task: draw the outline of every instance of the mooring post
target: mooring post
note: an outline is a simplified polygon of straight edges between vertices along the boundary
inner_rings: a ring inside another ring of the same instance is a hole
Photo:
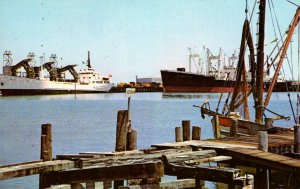
[[[192,129],[192,140],[200,140],[201,138],[201,127],[195,126],[193,126]]]
[[[190,120],[184,120],[182,121],[183,135],[183,141],[190,141]]]
[[[300,125],[298,124],[299,125],[295,125],[294,128],[294,152],[296,153],[300,153]]]
[[[51,124],[42,124],[41,143],[41,150],[40,159],[44,160],[45,161],[51,161],[52,159],[52,128]]]
[[[130,129],[127,134],[127,141],[126,150],[137,150],[137,131],[136,131],[132,129]]]
[[[230,137],[235,137],[236,138],[237,137],[238,129],[238,120],[234,119],[233,121],[232,119],[232,124],[230,128]]]
[[[273,119],[271,118],[265,118],[265,125],[268,129],[269,128],[273,126]]]
[[[41,129],[41,141],[40,158],[44,161],[51,161],[52,159],[52,128],[51,124],[42,124]],[[47,177],[43,175],[45,175],[45,173],[41,173],[39,176],[39,189],[44,189],[50,187],[50,183],[48,183]]]
[[[216,139],[222,138],[221,137],[220,129],[219,116],[218,115],[215,115],[214,122],[214,134]]]
[[[257,167],[257,172],[256,176],[257,176],[256,180],[258,181],[257,185],[259,189],[260,188],[269,189],[269,170],[263,167],[259,167],[258,169]],[[259,149],[263,151],[268,152],[268,135],[267,131],[258,131],[258,135]]]
[[[128,110],[120,110],[119,112],[118,110],[117,120],[116,137],[116,142],[115,151],[119,152],[121,151],[125,151],[126,149],[127,136],[128,124]]]
[[[182,142],[183,140],[183,131],[182,127],[176,127],[175,130],[175,141],[178,142]]]

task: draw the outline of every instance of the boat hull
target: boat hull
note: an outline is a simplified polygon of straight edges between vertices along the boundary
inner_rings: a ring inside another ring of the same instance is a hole
[[[39,95],[62,94],[69,94],[92,93],[102,93],[109,92],[113,85],[113,84],[109,83],[95,84],[89,83],[91,84],[82,84],[74,82],[60,82],[45,80],[36,79],[32,79],[21,77],[2,75],[0,75],[0,91],[2,96],[7,96],[30,95]]]
[[[232,80],[219,80],[212,76],[207,76],[199,74],[187,72],[179,71],[161,70],[161,74],[163,85],[164,92],[169,93],[177,93],[175,92],[184,93],[228,93],[233,92],[236,81]],[[280,92],[295,91],[295,87],[292,85],[293,81],[288,81],[286,82],[277,82],[274,87],[273,92]],[[267,90],[271,82],[264,82],[264,91],[268,91]]]

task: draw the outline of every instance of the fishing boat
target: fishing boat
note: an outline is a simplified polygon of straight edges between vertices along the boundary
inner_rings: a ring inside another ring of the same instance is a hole
[[[100,93],[109,92],[113,85],[111,82],[112,76],[104,77],[102,76],[91,67],[90,59],[90,55],[88,51],[87,68],[78,72],[73,68],[77,65],[70,65],[60,68],[54,66],[56,63],[54,56],[51,61],[43,64],[42,66],[33,66],[29,63],[32,61],[32,57],[23,60],[15,65],[12,65],[11,53],[7,50],[4,54],[5,60],[4,59],[5,64],[3,67],[3,74],[0,75],[0,92],[2,96],[33,95],[63,94],[95,93]],[[66,71],[69,71],[72,75],[74,79],[66,79],[65,74]],[[48,74],[42,74],[45,69],[48,71]],[[19,72],[23,68],[26,72]]]
[[[264,68],[265,62],[264,52],[265,24],[265,14],[266,0],[260,0],[259,7],[258,41],[256,53],[256,60],[250,26],[247,16],[247,7],[246,10],[246,17],[243,28],[238,64],[237,66],[236,81],[233,92],[228,94],[221,112],[219,108],[223,93],[221,94],[216,111],[211,110],[209,102],[205,102],[202,106],[198,106],[201,110],[202,117],[209,116],[213,116],[212,123],[215,133],[215,137],[238,135],[253,135],[262,130],[283,129],[278,127],[273,126],[273,121],[282,119],[289,120],[290,118],[279,114],[267,108],[268,107],[275,84],[277,80],[285,58],[286,58],[287,51],[296,27],[300,19],[300,7],[298,7],[290,25],[287,30],[285,38],[282,41],[282,45],[275,56],[270,65],[268,63],[268,70],[271,66],[275,66],[275,71],[269,84],[267,91],[264,97],[264,83],[263,76],[265,72]],[[254,99],[255,117],[255,121],[251,121],[249,112],[248,97],[251,93]],[[245,59],[245,54],[247,46],[249,51],[249,64],[251,75],[251,81],[247,81],[247,75]],[[299,124],[298,116],[292,111],[295,124]],[[272,117],[264,117],[266,110],[275,115]],[[242,109],[243,117],[238,113],[238,109]],[[289,99],[292,110],[293,110],[293,106],[291,104],[291,99]],[[293,84],[295,89],[300,87]],[[288,98],[290,98],[290,94],[288,92]],[[299,108],[299,102],[298,104],[297,109]]]

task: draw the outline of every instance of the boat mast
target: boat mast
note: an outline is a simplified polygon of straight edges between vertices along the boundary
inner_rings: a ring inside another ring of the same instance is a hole
[[[256,111],[255,120],[258,124],[263,122],[263,109],[264,111],[263,102],[263,88],[264,68],[264,48],[265,28],[265,15],[266,1],[264,0],[260,0],[259,11],[259,31],[258,40],[257,57],[257,61],[256,80],[256,90],[258,93],[258,97],[254,100],[256,101],[255,106]]]

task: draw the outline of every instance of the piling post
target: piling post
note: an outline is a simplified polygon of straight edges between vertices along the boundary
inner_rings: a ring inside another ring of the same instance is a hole
[[[137,150],[137,131],[136,131],[132,129],[130,129],[127,134],[127,141],[126,150]]]
[[[182,121],[183,135],[183,141],[190,141],[190,120],[184,120]]]
[[[298,124],[299,125],[295,125],[294,128],[294,152],[296,153],[300,153],[300,125]]]
[[[192,140],[200,140],[201,138],[201,127],[195,126],[193,126],[192,129]]]
[[[265,125],[268,129],[269,128],[273,126],[273,119],[271,118],[265,118]]]
[[[51,161],[52,159],[52,128],[51,124],[42,124],[41,143],[41,148],[40,159],[44,160],[45,161]]]
[[[125,151],[126,149],[127,136],[128,124],[128,110],[120,110],[119,112],[118,110],[117,120],[116,137],[116,142],[115,151],[119,152],[121,151]]]
[[[178,142],[182,142],[183,140],[183,131],[182,127],[176,127],[175,130],[175,141]]]
[[[219,117],[217,114],[214,119],[214,135],[216,139],[217,139],[221,138],[220,125],[219,121]]]
[[[230,128],[230,137],[235,137],[236,138],[237,137],[238,129],[238,120],[234,120],[233,119],[232,124]]]
[[[51,161],[52,159],[52,128],[51,124],[42,124],[41,129],[41,141],[40,158],[44,161]],[[50,187],[50,185],[44,172],[39,175],[39,189],[44,189]]]
[[[256,180],[258,181],[257,184],[258,187],[256,188],[262,188],[269,189],[269,170],[263,167],[258,167],[260,168],[257,168]],[[268,135],[267,131],[259,131],[258,134],[259,149],[264,151],[267,152],[268,150]]]

